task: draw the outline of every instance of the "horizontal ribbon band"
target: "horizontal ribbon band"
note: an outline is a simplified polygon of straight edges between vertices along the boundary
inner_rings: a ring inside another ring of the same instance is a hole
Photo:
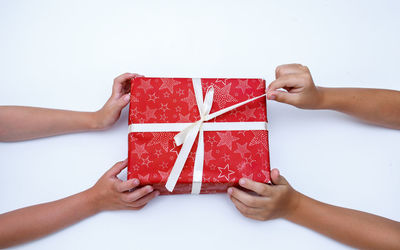
[[[230,131],[251,130],[267,130],[267,122],[203,122],[203,131]],[[133,124],[129,125],[129,133],[134,132],[179,132],[191,125],[193,123],[142,123],[138,124]]]

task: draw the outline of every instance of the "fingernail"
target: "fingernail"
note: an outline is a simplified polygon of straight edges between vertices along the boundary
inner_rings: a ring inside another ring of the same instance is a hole
[[[244,180],[243,178],[239,180],[239,184],[242,185],[244,185],[246,183],[245,178]]]
[[[229,193],[227,194],[232,194],[233,193],[233,189],[232,188],[228,188],[227,192]]]
[[[149,190],[149,192],[153,191],[153,187],[152,186],[148,186],[146,188],[148,192]]]
[[[276,96],[272,94],[271,94],[268,99],[271,100],[275,100],[276,98]]]
[[[159,193],[161,192],[157,191],[155,192],[155,196],[157,196],[161,194]]]
[[[133,185],[139,185],[140,181],[138,179],[134,179],[133,183],[135,184]]]
[[[125,101],[129,101],[130,99],[130,94],[127,94],[124,98]]]

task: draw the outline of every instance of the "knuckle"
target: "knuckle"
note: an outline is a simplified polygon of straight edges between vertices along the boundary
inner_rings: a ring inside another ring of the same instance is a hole
[[[266,184],[264,184],[260,189],[260,193],[264,194],[264,195],[268,193],[268,188]]]
[[[132,200],[128,197],[130,196],[122,196],[120,199],[121,201],[125,203],[128,203]]]
[[[247,200],[247,204],[250,206],[254,206],[258,203],[257,202],[255,198],[250,198]]]
[[[242,214],[249,215],[250,211],[251,210],[247,207],[242,207],[241,211],[244,213]]]

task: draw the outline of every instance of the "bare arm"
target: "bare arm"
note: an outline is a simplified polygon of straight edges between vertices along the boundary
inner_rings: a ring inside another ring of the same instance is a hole
[[[330,109],[342,112],[353,116],[370,123],[396,129],[400,129],[400,91],[379,89],[355,88],[325,88],[317,87],[322,96],[322,100],[319,109]]]
[[[330,88],[316,87],[314,83],[310,72],[307,67],[297,64],[289,64],[276,67],[276,80],[269,85],[268,92],[268,99],[290,104],[300,108],[309,109],[331,109],[351,115],[367,122],[391,128],[400,129],[400,91],[379,89],[355,88]],[[278,90],[282,88],[287,91]]]
[[[288,220],[311,229],[345,244],[364,249],[400,249],[400,223],[392,220],[375,215],[355,210],[334,206],[317,201],[303,195],[301,195],[297,209],[288,214],[286,218]]]
[[[273,185],[269,185],[252,181],[248,179],[241,179],[239,183],[243,188],[256,192],[259,195],[253,195],[236,188],[231,188],[227,191],[232,201],[240,212],[247,217],[258,220],[267,220],[277,218],[284,218],[297,224],[304,226],[327,236],[345,244],[358,248],[367,249],[400,249],[400,223],[375,215],[359,211],[329,205],[312,199],[294,190],[282,175],[275,168],[271,173],[271,177]]]
[[[113,88],[112,95],[103,107],[98,112],[81,112],[41,108],[16,106],[0,106],[0,141],[18,141],[43,137],[69,133],[104,129],[110,127],[118,120],[121,111],[129,102],[130,79],[139,75],[136,74],[126,73],[115,78]]]
[[[122,209],[137,210],[141,208],[160,193],[153,191],[152,186],[146,186],[131,192],[129,191],[138,186],[140,182],[136,179],[132,179],[127,181],[120,181],[116,176],[126,167],[127,161],[123,161],[116,164],[100,178],[98,182],[91,188],[85,191],[60,200],[28,207],[5,213],[0,215],[0,248],[8,247],[39,238],[59,230],[104,210],[118,210]]]

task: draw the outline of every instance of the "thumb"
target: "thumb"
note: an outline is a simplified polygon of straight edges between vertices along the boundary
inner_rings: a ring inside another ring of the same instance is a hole
[[[124,108],[130,101],[130,93],[126,94],[119,98],[117,103],[120,109],[121,107],[121,109]]]
[[[294,101],[294,97],[292,93],[285,92],[285,91],[276,90],[271,92],[268,95],[268,99],[270,100],[274,100],[279,102],[293,105]]]
[[[286,179],[282,176],[281,177],[280,173],[278,169],[273,169],[271,172],[271,179],[273,184],[276,185],[287,185],[288,183]]]

